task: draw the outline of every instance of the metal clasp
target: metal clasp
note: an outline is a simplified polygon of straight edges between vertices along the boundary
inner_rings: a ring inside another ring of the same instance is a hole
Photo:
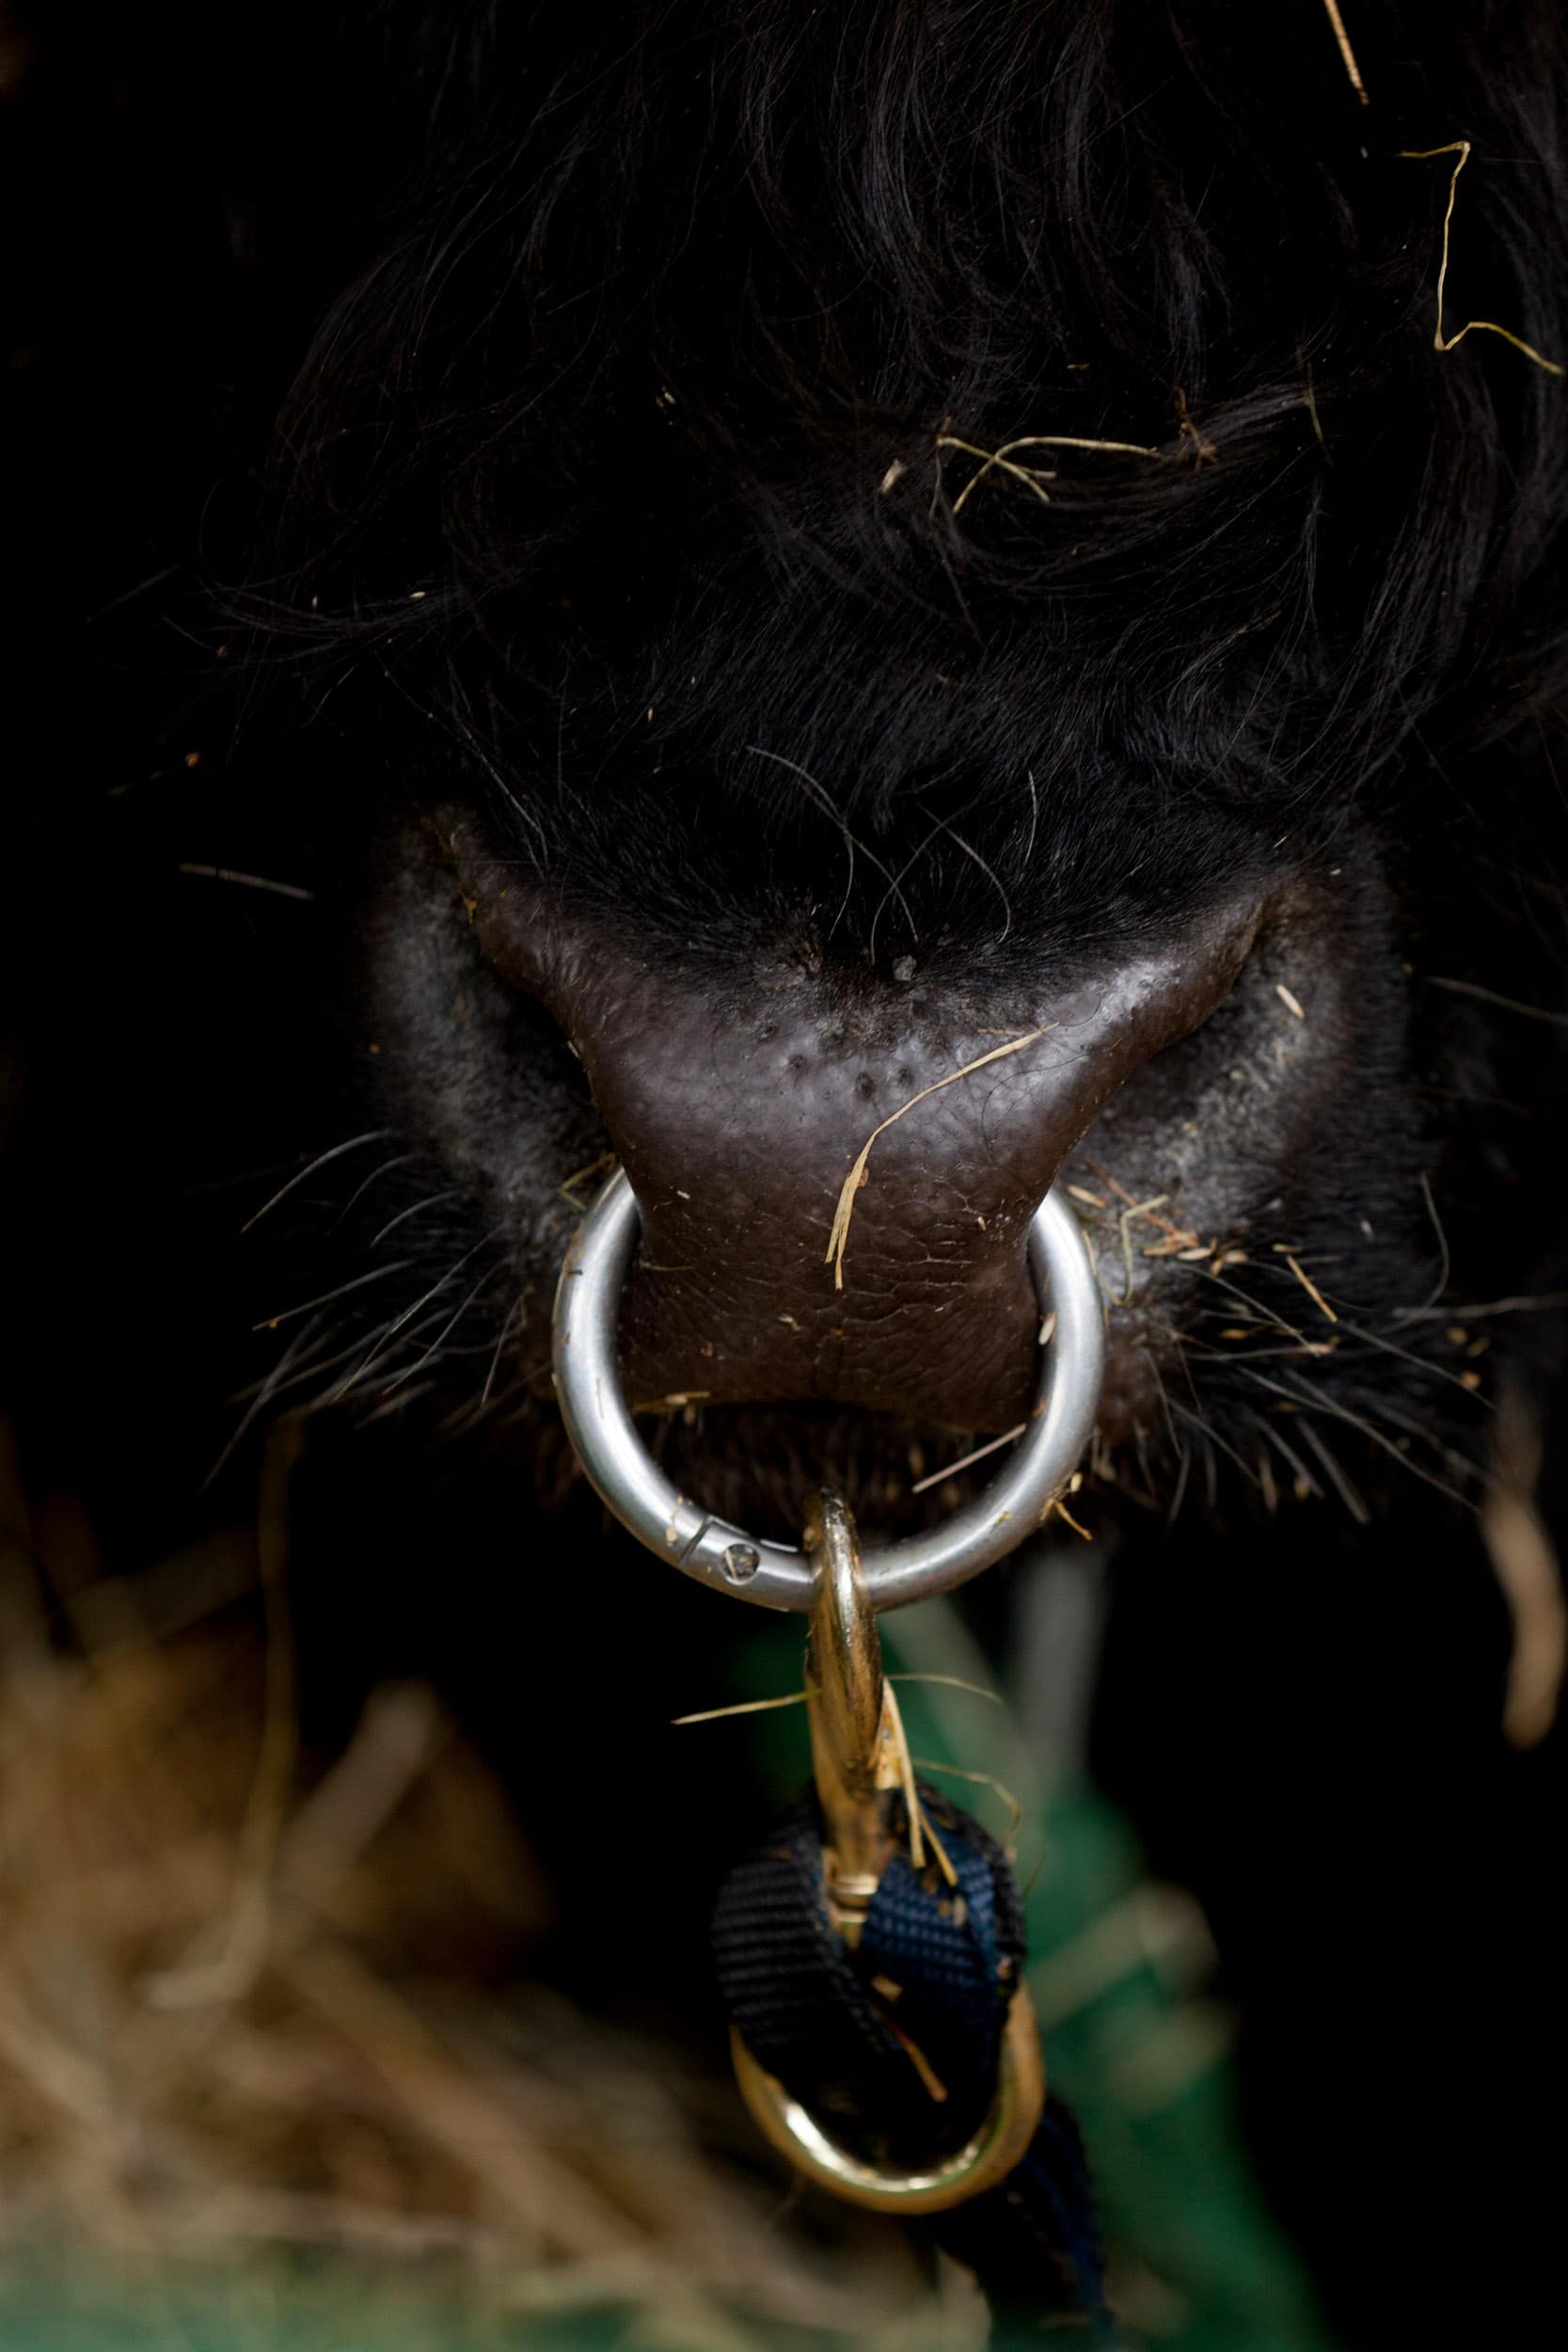
[[[803,1543],[814,1571],[804,1675],[815,1781],[824,1822],[826,1889],[836,1925],[847,1945],[856,1946],[881,1875],[894,1851],[890,1797],[902,1782],[898,1728],[882,1671],[879,1636],[866,1594],[853,1520],[842,1498],[824,1488],[809,1503]]]
[[[848,1947],[858,1944],[881,1875],[895,1850],[891,1793],[905,1784],[896,1710],[883,1677],[879,1641],[850,1514],[840,1497],[824,1490],[810,1503],[803,1540],[813,1571],[805,1679],[815,1781],[823,1817],[825,1887],[834,1923]],[[980,2194],[1009,2173],[1027,2151],[1044,2106],[1045,2077],[1037,2028],[1028,1992],[1021,1985],[1012,1996],[999,2054],[996,2090],[987,2118],[963,2148],[930,2167],[902,2171],[863,2162],[835,2142],[803,2106],[758,2063],[736,2028],[730,2043],[738,2085],[754,2121],[772,2144],[804,2175],[839,2197],[875,2210],[910,2215],[943,2210]]]

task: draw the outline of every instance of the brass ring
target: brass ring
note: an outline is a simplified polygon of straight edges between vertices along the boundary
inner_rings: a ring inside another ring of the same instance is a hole
[[[926,2169],[899,2173],[861,2161],[838,2145],[811,2115],[754,2058],[737,2028],[731,2027],[731,2049],[738,2086],[752,2116],[768,2139],[808,2179],[843,2200],[876,2211],[909,2216],[945,2210],[992,2188],[1022,2161],[1037,2125],[1045,2097],[1045,2072],[1033,2006],[1026,1989],[1021,1985],[1012,1997],[999,2054],[996,2090],[990,2111],[974,2136],[955,2153]]]

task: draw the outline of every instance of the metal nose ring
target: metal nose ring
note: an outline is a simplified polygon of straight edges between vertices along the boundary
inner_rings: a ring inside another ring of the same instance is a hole
[[[554,1308],[554,1375],[562,1418],[587,1475],[607,1506],[653,1551],[691,1577],[761,1606],[804,1612],[811,1604],[814,1572],[800,1549],[749,1534],[679,1492],[637,1433],[621,1384],[616,1345],[620,1300],[641,1227],[641,1212],[625,1170],[616,1170],[594,1200],[566,1254]],[[1058,1187],[1042,1200],[1029,1229],[1027,1253],[1044,1315],[1055,1317],[1043,1357],[1038,1399],[1024,1432],[979,1497],[932,1530],[863,1551],[864,1588],[876,1611],[901,1606],[950,1589],[983,1570],[1037,1530],[1072,1474],[1094,1426],[1103,1379],[1104,1338],[1101,1301],[1087,1242]]]

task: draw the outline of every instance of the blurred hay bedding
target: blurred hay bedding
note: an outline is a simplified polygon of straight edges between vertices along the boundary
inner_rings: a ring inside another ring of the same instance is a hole
[[[295,1766],[280,1613],[261,1607],[255,1544],[232,1535],[136,1582],[105,1576],[80,1512],[57,1502],[26,1518],[14,1472],[0,1458],[0,2292],[21,2280],[93,2268],[124,2281],[128,2309],[201,2280],[245,2291],[259,2334],[232,2321],[229,2343],[273,2341],[261,2320],[277,2281],[305,2265],[319,2295],[340,2264],[346,2292],[412,2316],[436,2296],[435,2341],[515,2341],[524,2316],[614,2309],[622,2342],[743,2347],[788,2332],[817,2343],[959,2345],[975,2340],[972,2314],[932,2304],[896,2233],[857,2228],[828,2248],[784,2209],[773,2184],[724,2160],[738,2118],[727,2093],[672,2053],[595,2022],[527,1975],[527,1945],[549,1920],[549,1897],[504,1793],[427,1688],[402,1683],[374,1692],[352,1740],[308,1786]]]

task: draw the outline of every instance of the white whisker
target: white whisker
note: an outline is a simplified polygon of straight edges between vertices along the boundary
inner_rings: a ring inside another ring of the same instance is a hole
[[[293,1177],[240,1228],[242,1233],[247,1232],[313,1173],[350,1152],[374,1140],[383,1139],[392,1133],[388,1128],[363,1133],[319,1154]]]

